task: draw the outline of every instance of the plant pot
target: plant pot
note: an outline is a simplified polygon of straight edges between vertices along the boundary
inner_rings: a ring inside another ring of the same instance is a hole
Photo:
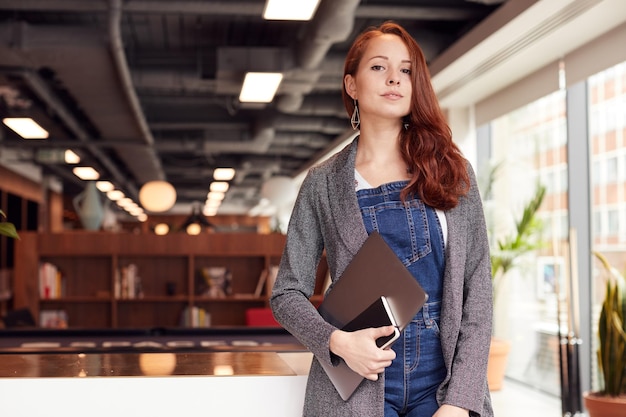
[[[487,373],[489,391],[499,391],[502,387],[509,353],[511,346],[509,341],[501,339],[492,338],[490,348]]]
[[[583,394],[585,407],[588,412],[590,417],[609,417],[626,416],[626,396],[614,397],[603,395],[593,392],[587,392]]]

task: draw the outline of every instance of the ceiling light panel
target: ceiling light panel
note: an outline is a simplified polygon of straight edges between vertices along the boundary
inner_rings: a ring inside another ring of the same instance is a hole
[[[213,174],[213,178],[217,181],[229,181],[233,179],[235,175],[235,170],[232,168],[216,168]]]
[[[64,157],[65,163],[70,164],[76,164],[80,162],[80,156],[76,154],[76,153],[69,149],[68,149],[64,151]]]
[[[110,190],[112,191],[108,191],[106,194],[109,199],[113,201],[117,201],[125,197],[124,193],[120,190]]]
[[[39,125],[36,121],[31,118],[4,118],[3,123],[23,138],[26,139],[48,139],[49,133]]]
[[[272,73],[250,72],[246,74],[239,98],[240,102],[265,103],[271,103],[283,77],[283,73]]]
[[[94,168],[90,167],[75,167],[74,169],[73,167],[73,172],[76,176],[82,180],[95,180],[99,179],[99,174]]]
[[[267,0],[263,15],[264,19],[269,20],[298,20],[303,21],[310,20],[313,16],[319,4],[319,0]]]
[[[224,193],[228,191],[229,187],[229,183],[224,181],[218,181],[216,182],[212,182],[210,185],[210,191],[215,192],[220,192]]]

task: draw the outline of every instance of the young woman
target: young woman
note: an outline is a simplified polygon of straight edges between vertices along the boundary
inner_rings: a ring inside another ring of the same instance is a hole
[[[306,392],[304,416],[332,416],[489,417],[493,415],[486,378],[486,371],[491,332],[492,302],[489,249],[481,202],[473,171],[454,143],[433,91],[423,53],[413,38],[401,26],[388,22],[360,35],[350,49],[345,64],[343,98],[354,128],[361,133],[352,143],[325,162],[311,169],[301,187],[288,228],[286,245],[271,299],[271,305],[276,319],[314,354]],[[390,349],[379,349],[374,342],[377,338],[391,333],[391,327],[372,328],[354,332],[342,331],[325,322],[308,299],[314,292],[317,265],[324,249],[333,282],[337,280],[372,230],[377,230],[429,294],[429,300]],[[335,363],[338,356],[365,379],[348,401],[342,401],[319,362]]]

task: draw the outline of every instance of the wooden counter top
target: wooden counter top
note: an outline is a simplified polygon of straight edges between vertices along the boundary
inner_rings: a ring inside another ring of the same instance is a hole
[[[306,373],[312,357],[309,352],[295,352],[243,351],[241,352],[210,352],[174,353],[170,352],[128,353],[88,353],[4,354],[0,355],[0,378],[46,377],[51,378],[76,377],[123,377],[146,376],[291,376]]]

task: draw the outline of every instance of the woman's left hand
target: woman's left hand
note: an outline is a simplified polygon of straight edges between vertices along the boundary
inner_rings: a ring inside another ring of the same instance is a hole
[[[443,404],[432,417],[469,417],[469,411],[465,409],[447,404]]]

